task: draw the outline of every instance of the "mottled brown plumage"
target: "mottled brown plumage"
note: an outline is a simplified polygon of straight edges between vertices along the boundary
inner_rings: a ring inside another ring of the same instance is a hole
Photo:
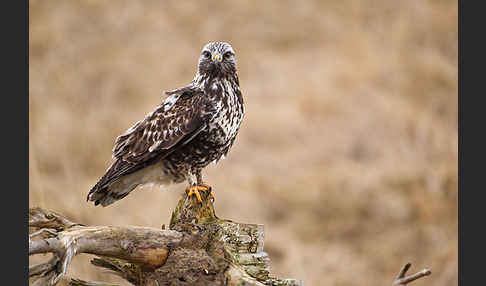
[[[211,162],[216,162],[229,151],[236,137],[244,115],[243,99],[239,87],[234,51],[228,43],[215,42],[205,45],[199,59],[198,71],[192,82],[186,86],[166,93],[168,97],[142,120],[139,121],[116,139],[113,154],[114,161],[103,176],[88,194],[88,200],[106,206],[126,196],[139,185],[148,184],[162,184],[179,183],[187,179],[192,193],[205,189],[209,185],[203,184],[201,170]]]

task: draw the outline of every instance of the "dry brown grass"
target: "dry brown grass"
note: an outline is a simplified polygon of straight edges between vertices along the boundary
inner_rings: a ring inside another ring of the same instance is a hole
[[[434,274],[413,285],[457,285],[457,131],[457,1],[351,1],[36,1],[30,0],[30,133],[30,206],[41,206],[57,211],[86,224],[160,226],[167,223],[172,209],[183,191],[183,185],[171,186],[168,191],[138,190],[125,199],[107,208],[96,207],[85,202],[87,192],[109,165],[113,140],[160,102],[162,91],[179,87],[193,79],[199,51],[207,41],[222,40],[230,42],[237,53],[241,86],[244,93],[247,113],[238,138],[227,160],[206,169],[206,178],[215,186],[217,215],[238,221],[266,224],[266,250],[270,253],[273,273],[280,276],[304,279],[307,285],[390,285],[400,267],[409,260],[417,268],[430,267]],[[87,256],[76,258],[68,275],[89,280],[122,281],[89,265]]]

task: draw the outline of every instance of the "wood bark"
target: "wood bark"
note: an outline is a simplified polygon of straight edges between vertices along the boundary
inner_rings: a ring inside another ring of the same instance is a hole
[[[75,254],[86,253],[96,255],[90,262],[96,266],[107,269],[135,285],[246,285],[250,286],[277,285],[297,286],[304,285],[304,281],[293,279],[281,279],[271,276],[270,271],[268,254],[263,251],[264,241],[264,225],[238,223],[228,220],[218,218],[215,213],[213,203],[208,194],[202,193],[203,202],[199,203],[195,197],[184,196],[173,211],[168,230],[135,226],[116,227],[112,226],[86,226],[72,221],[54,212],[39,208],[31,208],[29,212],[29,223],[32,233],[29,237],[29,255],[41,253],[52,253],[52,258],[46,262],[29,268],[30,285],[56,285],[62,278],[69,279],[69,285],[114,286],[103,282],[91,282],[65,277],[69,265]],[[411,265],[407,264],[400,272],[392,286],[404,285],[416,279],[431,274],[428,269],[411,276],[404,276]]]

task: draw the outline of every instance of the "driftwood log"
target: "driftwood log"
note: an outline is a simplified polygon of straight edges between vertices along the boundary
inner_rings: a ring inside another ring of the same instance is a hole
[[[44,253],[53,253],[49,261],[29,267],[29,279],[32,285],[55,285],[65,276],[70,263],[76,254],[85,253],[96,255],[91,261],[93,265],[107,269],[135,285],[149,286],[176,285],[246,285],[250,286],[277,285],[297,286],[304,285],[304,281],[292,279],[278,279],[270,275],[268,254],[263,251],[264,239],[263,225],[253,224],[244,224],[218,218],[215,213],[212,200],[203,192],[203,203],[197,202],[196,198],[184,195],[173,212],[168,230],[134,226],[119,227],[109,226],[87,226],[74,222],[54,212],[39,208],[30,208],[29,213],[29,225],[31,232],[29,236],[29,255]],[[402,269],[392,286],[405,285],[414,280],[430,274],[426,269],[416,274],[404,277],[411,264],[407,264]],[[100,286],[115,285],[99,282],[89,282],[77,279],[65,278],[69,281],[69,285]]]

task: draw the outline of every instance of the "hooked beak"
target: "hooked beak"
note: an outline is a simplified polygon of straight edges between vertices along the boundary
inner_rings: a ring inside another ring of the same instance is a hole
[[[215,62],[221,62],[222,60],[222,55],[218,53],[214,54],[212,57],[212,61]]]

